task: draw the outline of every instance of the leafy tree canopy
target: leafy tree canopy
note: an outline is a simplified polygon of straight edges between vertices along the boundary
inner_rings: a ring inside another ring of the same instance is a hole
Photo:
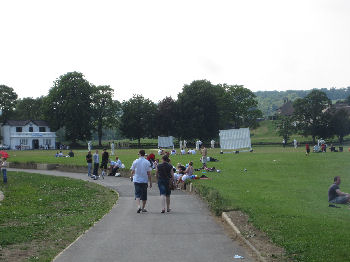
[[[155,103],[148,99],[146,99],[141,95],[134,95],[130,100],[122,102],[122,115],[120,121],[120,129],[123,135],[128,138],[137,138],[140,147],[140,138],[151,137],[154,135],[154,126],[157,107]]]
[[[76,72],[71,72],[59,77],[55,82],[44,102],[45,114],[53,129],[57,129],[65,126],[66,135],[66,139],[74,143],[78,140],[88,140],[91,135],[92,126],[91,123],[92,112],[91,100],[93,89],[89,82],[85,79],[82,73]]]
[[[14,110],[16,105],[16,101],[18,96],[15,92],[14,89],[5,85],[0,85],[0,102],[1,120],[4,121],[8,120]]]

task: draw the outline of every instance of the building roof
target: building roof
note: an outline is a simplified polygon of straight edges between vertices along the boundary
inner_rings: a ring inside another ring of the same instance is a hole
[[[277,111],[280,115],[289,116],[293,115],[294,111],[293,103],[290,101],[288,101],[282,105]]]
[[[16,126],[24,126],[31,122],[38,126],[49,126],[47,122],[42,120],[7,120],[7,121],[3,123],[3,125]]]

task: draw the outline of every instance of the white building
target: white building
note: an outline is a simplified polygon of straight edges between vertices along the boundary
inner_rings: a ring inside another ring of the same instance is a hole
[[[56,136],[56,132],[50,132],[50,129],[46,121],[36,120],[38,121],[28,120],[8,120],[2,124],[1,128],[2,144],[10,147],[10,149],[24,149],[55,148]]]

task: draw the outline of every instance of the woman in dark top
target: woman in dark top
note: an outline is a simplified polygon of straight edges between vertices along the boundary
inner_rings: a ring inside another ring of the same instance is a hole
[[[160,191],[161,201],[162,210],[161,213],[165,213],[165,203],[167,208],[167,212],[170,212],[170,199],[171,191],[169,187],[169,183],[170,179],[174,179],[174,173],[172,165],[168,162],[170,162],[168,155],[164,155],[162,158],[162,163],[157,165],[156,171],[156,175],[158,182],[158,186]]]

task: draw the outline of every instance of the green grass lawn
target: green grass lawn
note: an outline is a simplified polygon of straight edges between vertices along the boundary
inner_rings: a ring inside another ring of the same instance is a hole
[[[248,214],[253,224],[260,229],[266,232],[274,242],[284,247],[290,255],[298,261],[350,261],[350,253],[348,242],[350,238],[350,210],[347,206],[337,209],[328,207],[327,191],[332,182],[335,175],[342,175],[341,189],[346,192],[350,191],[349,161],[350,155],[346,146],[344,153],[312,153],[305,157],[304,146],[297,149],[290,147],[259,146],[254,148],[254,153],[226,154],[219,154],[219,149],[209,150],[209,155],[219,159],[219,162],[209,163],[210,167],[214,166],[223,171],[219,173],[205,173],[211,180],[198,180],[194,181],[196,187],[202,191],[210,194],[209,199],[219,198],[220,209],[227,210],[239,209]],[[86,151],[76,151],[76,157],[58,159],[54,157],[54,151],[11,151],[9,161],[28,161],[85,165],[85,157]],[[137,150],[117,150],[118,155],[128,169],[133,160],[137,158]],[[195,168],[200,168],[199,155],[190,155],[180,156],[171,156],[174,165],[180,162],[184,164],[192,160]],[[147,153],[153,152],[157,154],[155,150],[146,150]],[[215,194],[209,193],[215,189]],[[202,175],[202,171],[195,174]]]
[[[223,199],[223,208],[228,210],[237,209],[241,210],[248,214],[253,224],[267,233],[274,242],[286,248],[287,252],[298,261],[350,261],[350,253],[348,241],[350,237],[350,209],[344,205],[338,209],[328,207],[327,191],[332,182],[335,175],[342,175],[341,189],[346,192],[350,191],[349,163],[350,152],[338,153],[312,153],[307,158],[302,147],[296,150],[292,148],[262,147],[257,149],[254,153],[226,154],[220,156],[221,163],[215,164],[222,169],[223,173],[207,173],[211,180],[196,181],[197,186],[217,190]]]
[[[0,261],[51,261],[55,256],[104,215],[109,211],[117,199],[117,194],[113,191],[95,184],[73,179],[20,172],[8,172],[8,184],[4,185],[0,181],[0,190],[4,192],[6,198],[1,202],[0,209]]]

